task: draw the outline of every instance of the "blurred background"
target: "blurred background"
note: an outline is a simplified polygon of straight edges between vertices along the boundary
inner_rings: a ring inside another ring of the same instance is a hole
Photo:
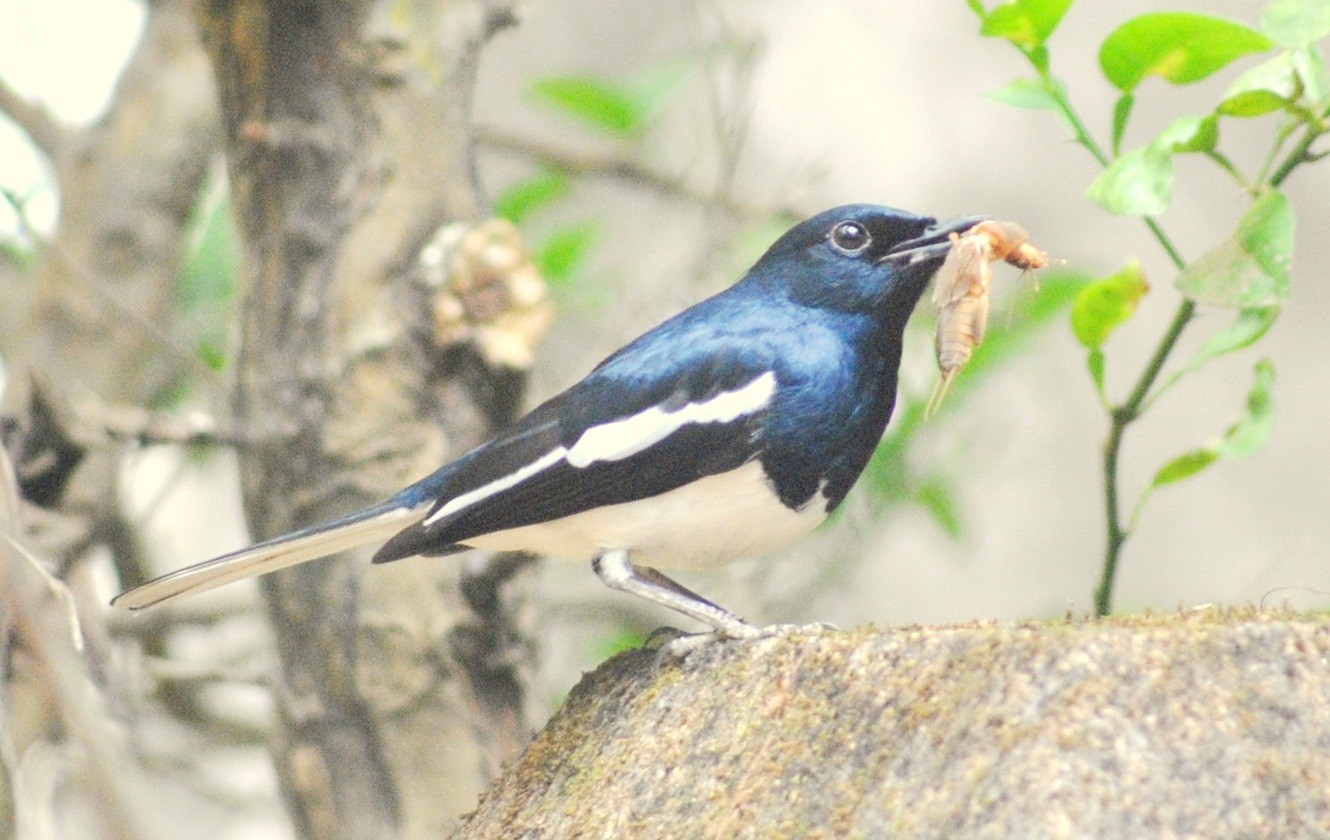
[[[634,4],[541,0],[521,8],[520,24],[499,34],[482,54],[475,104],[481,181],[492,198],[512,205],[554,159],[587,168],[552,187],[558,198],[521,212],[520,226],[549,269],[557,315],[534,363],[527,403],[532,405],[575,381],[608,352],[685,306],[733,282],[793,217],[852,202],[881,203],[940,217],[979,213],[1021,223],[1064,270],[1097,278],[1137,258],[1153,289],[1106,347],[1109,398],[1126,396],[1179,302],[1169,261],[1138,219],[1110,216],[1082,195],[1100,168],[1049,112],[1000,105],[984,95],[1030,71],[1009,44],[979,37],[975,17],[963,2],[933,3],[685,0]],[[1063,311],[950,397],[946,410],[914,432],[903,458],[931,502],[861,485],[835,522],[776,557],[682,580],[753,621],[900,624],[1048,617],[1089,611],[1105,548],[1100,450],[1108,424]],[[1330,165],[1304,167],[1284,186],[1299,219],[1291,301],[1269,334],[1254,348],[1215,361],[1168,393],[1127,435],[1121,463],[1125,510],[1162,463],[1218,435],[1241,413],[1258,357],[1275,363],[1276,427],[1264,450],[1155,493],[1124,553],[1116,594],[1117,610],[1171,609],[1205,603],[1324,605],[1330,600],[1330,444],[1325,433],[1330,367],[1317,324],[1330,303],[1322,268],[1330,258]],[[0,0],[0,79],[70,123],[94,122],[138,34],[143,8],[131,0]],[[150,534],[149,548],[163,571],[245,543],[232,458],[149,447],[127,453],[128,505]],[[541,689],[549,708],[617,643],[669,619],[604,590],[585,566],[550,561],[540,566]],[[1163,3],[1076,3],[1051,42],[1052,64],[1091,131],[1105,144],[1117,91],[1104,81],[1096,57],[1099,41],[1120,22]],[[59,200],[46,165],[17,129],[0,117],[0,185],[22,205],[0,204],[6,283],[17,282],[24,253],[51,230]],[[1247,204],[1236,184],[1199,156],[1179,156],[1173,204],[1159,220],[1186,258],[1196,258],[1229,234]],[[1252,57],[1187,88],[1146,80],[1123,148],[1144,144],[1178,115],[1208,112],[1237,73],[1262,60]],[[640,94],[641,122],[622,134],[593,128],[551,105],[550,79],[596,78]],[[907,343],[901,401],[922,403],[933,386],[932,319],[924,306]],[[1021,311],[1042,293],[1037,280],[998,266],[991,333],[1019,327]],[[1254,171],[1267,148],[1269,123],[1225,120],[1221,146],[1239,166]],[[228,381],[223,370],[190,390],[177,407],[225,415]],[[258,762],[246,763],[267,801],[244,821],[225,823],[237,838],[268,830],[278,806]],[[1179,363],[1233,317],[1227,311],[1202,311],[1173,358]],[[1264,4],[1253,0],[1193,2],[1187,8],[1255,25]],[[199,326],[224,353],[225,290]],[[199,650],[262,645],[234,628],[231,637],[199,636]],[[262,694],[239,690],[236,702],[264,715]],[[226,604],[254,597],[246,584],[216,594]],[[13,309],[0,328],[14,335]],[[628,162],[631,178],[609,165]]]
[[[976,21],[962,3],[924,4],[775,2],[752,6],[654,4],[625,19],[566,4],[532,4],[519,29],[497,40],[485,58],[476,110],[480,123],[580,147],[587,135],[530,103],[530,80],[551,74],[582,73],[632,81],[690,61],[689,77],[664,100],[636,158],[704,189],[720,179],[727,195],[747,204],[815,211],[851,201],[880,202],[941,217],[980,212],[1025,224],[1036,243],[1070,267],[1098,277],[1139,258],[1153,287],[1137,315],[1108,345],[1108,392],[1121,400],[1137,376],[1176,306],[1172,267],[1138,219],[1110,216],[1082,196],[1099,168],[1049,112],[1012,109],[983,96],[1028,71],[1008,44],[975,37]],[[776,560],[734,568],[724,602],[751,611],[779,609],[769,620],[897,623],[1047,616],[1088,609],[1104,547],[1099,451],[1107,428],[1065,317],[1059,317],[1030,346],[928,427],[909,457],[956,489],[961,533],[952,537],[918,506],[892,507],[876,520],[850,514]],[[1263,344],[1219,361],[1169,394],[1127,438],[1122,485],[1128,504],[1164,461],[1220,433],[1242,409],[1255,356],[1269,355],[1278,370],[1276,431],[1265,450],[1250,460],[1231,462],[1154,495],[1128,547],[1118,588],[1119,609],[1169,608],[1209,602],[1289,602],[1306,607],[1325,604],[1330,587],[1324,411],[1328,369],[1314,324],[1330,302],[1319,272],[1328,255],[1324,206],[1330,168],[1308,167],[1286,185],[1300,222],[1292,302]],[[602,180],[577,185],[566,219],[595,219],[598,233],[581,281],[560,296],[561,312],[537,369],[533,399],[559,390],[627,338],[736,277],[775,231],[763,226],[730,232],[709,209]],[[1094,132],[1105,138],[1116,92],[1100,75],[1094,50],[1115,24],[1162,4],[1131,2],[1075,5],[1052,42],[1053,65]],[[1227,235],[1245,206],[1235,185],[1204,159],[1179,157],[1174,202],[1161,221],[1185,255],[1196,257]],[[1232,71],[1188,88],[1147,81],[1124,149],[1146,142],[1177,115],[1206,112],[1232,79]],[[903,390],[918,397],[933,385],[931,324],[923,311],[907,351]],[[1265,132],[1231,119],[1221,129],[1229,155],[1251,167],[1265,151]],[[992,330],[1004,329],[1004,307],[1038,292],[1014,271],[998,268]],[[1204,312],[1175,358],[1180,361],[1231,318],[1226,312]],[[512,156],[484,155],[486,180],[496,191],[525,170]],[[1188,7],[1255,23],[1262,3],[1217,1]],[[811,599],[801,593],[828,555],[847,555]],[[737,246],[699,258],[699,247],[737,233]],[[594,288],[589,300],[570,298],[585,286]],[[727,142],[739,147],[722,165]]]

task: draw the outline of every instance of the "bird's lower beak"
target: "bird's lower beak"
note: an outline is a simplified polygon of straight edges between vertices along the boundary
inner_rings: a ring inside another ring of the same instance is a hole
[[[982,215],[955,218],[936,223],[925,230],[924,234],[916,238],[898,244],[882,257],[881,261],[898,261],[907,265],[944,256],[951,247],[951,235],[962,233],[979,223],[992,217]]]

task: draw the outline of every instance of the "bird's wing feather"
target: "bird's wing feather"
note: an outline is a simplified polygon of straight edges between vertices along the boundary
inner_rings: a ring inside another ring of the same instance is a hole
[[[421,554],[449,553],[472,537],[561,518],[598,507],[656,496],[706,476],[734,469],[760,453],[762,420],[776,387],[775,374],[752,348],[706,333],[690,345],[692,351],[670,360],[652,377],[648,349],[618,354],[580,383],[536,409],[508,433],[474,452],[438,491],[438,499],[427,515],[389,541],[375,556],[375,563]]]

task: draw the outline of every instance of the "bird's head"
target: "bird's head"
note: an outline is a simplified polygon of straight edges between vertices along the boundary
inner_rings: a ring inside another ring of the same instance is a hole
[[[807,219],[781,236],[755,265],[750,277],[769,288],[780,287],[795,303],[825,309],[890,317],[903,325],[951,247],[950,234],[962,232],[988,217],[972,216],[942,221],[878,205],[856,204],[834,208]]]

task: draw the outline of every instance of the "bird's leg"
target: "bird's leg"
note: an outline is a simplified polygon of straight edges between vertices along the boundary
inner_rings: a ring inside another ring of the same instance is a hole
[[[610,550],[596,557],[592,562],[593,570],[604,583],[611,588],[640,597],[688,616],[712,627],[719,637],[739,639],[758,637],[760,631],[729,611],[705,599],[652,568],[635,566],[630,560],[627,550]]]

